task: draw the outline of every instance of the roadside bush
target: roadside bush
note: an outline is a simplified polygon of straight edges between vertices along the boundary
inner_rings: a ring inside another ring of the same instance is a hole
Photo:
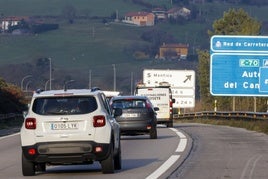
[[[21,113],[25,108],[26,101],[21,90],[16,86],[5,82],[4,80],[0,78],[0,114],[13,113]]]

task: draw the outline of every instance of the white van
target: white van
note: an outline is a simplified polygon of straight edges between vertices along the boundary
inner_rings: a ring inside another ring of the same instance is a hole
[[[154,106],[159,108],[159,111],[155,111],[157,112],[157,123],[160,124],[166,124],[168,128],[169,127],[173,127],[173,104],[175,101],[175,99],[172,99],[172,92],[169,84],[165,83],[166,84],[161,84],[160,86],[152,87],[147,87],[142,84],[137,85],[135,92],[135,95],[146,96],[148,97]]]

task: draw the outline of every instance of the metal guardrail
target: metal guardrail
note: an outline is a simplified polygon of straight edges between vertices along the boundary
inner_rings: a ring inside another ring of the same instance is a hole
[[[174,120],[185,119],[204,118],[226,118],[224,119],[231,118],[250,119],[259,119],[263,120],[264,119],[268,119],[268,113],[264,112],[254,113],[256,112],[235,111],[237,112],[226,112],[216,111],[218,112],[212,111],[204,111],[200,112],[196,112],[179,114],[173,114],[173,118]],[[10,113],[8,114],[0,114],[0,120],[2,120],[10,118],[22,117],[23,115],[24,114]]]
[[[203,118],[207,118],[212,119],[210,118],[227,119],[245,119],[243,120],[252,119],[256,119],[261,120],[268,119],[268,113],[264,112],[255,113],[255,112],[236,111],[234,112],[226,112],[216,111],[218,112],[212,111],[204,111],[202,112],[196,112],[180,114],[174,114],[173,117],[175,120],[178,119],[188,119]]]

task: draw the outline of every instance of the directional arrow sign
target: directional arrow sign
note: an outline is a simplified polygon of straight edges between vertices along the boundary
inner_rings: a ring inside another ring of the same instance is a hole
[[[184,108],[190,108],[194,107],[195,103],[195,71],[191,70],[163,70],[149,69],[145,69],[143,72],[143,83],[147,86],[152,86],[150,87],[159,86],[159,83],[164,82],[168,82],[171,86],[172,94],[176,101],[173,105],[173,107]]]
[[[163,70],[149,69],[145,69],[143,72],[143,84],[144,82],[146,86],[157,86],[162,82],[168,82],[171,86],[172,87],[185,87],[194,88],[195,86],[195,72],[192,70]]]
[[[187,78],[182,82],[186,83],[187,81],[191,81],[192,75],[188,75],[184,76]]]

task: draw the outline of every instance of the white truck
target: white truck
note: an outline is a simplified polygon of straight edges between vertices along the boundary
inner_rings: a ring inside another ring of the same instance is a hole
[[[135,95],[140,96],[147,96],[150,100],[154,106],[159,108],[159,111],[156,111],[157,115],[157,123],[160,124],[166,124],[167,127],[173,127],[173,103],[175,103],[175,99],[172,98],[172,92],[169,84],[167,83],[162,83],[158,86],[152,87],[147,87],[143,84],[138,84],[135,91]]]

